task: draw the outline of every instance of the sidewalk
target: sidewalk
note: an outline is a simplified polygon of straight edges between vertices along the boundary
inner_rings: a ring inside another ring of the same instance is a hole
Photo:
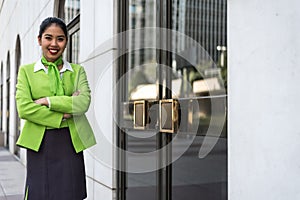
[[[2,147],[0,147],[0,200],[22,200],[23,198],[24,189],[25,177],[25,167],[22,163],[17,160],[15,156],[10,153],[6,148]]]

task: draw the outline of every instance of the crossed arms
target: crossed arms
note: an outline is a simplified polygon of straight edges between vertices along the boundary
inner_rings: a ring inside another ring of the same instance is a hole
[[[90,90],[87,79],[86,74],[83,68],[81,67],[78,72],[76,76],[76,89],[72,96],[51,96],[47,98],[43,97],[39,99],[33,100],[31,93],[30,77],[30,73],[26,71],[25,67],[22,66],[19,71],[18,78],[16,97],[17,107],[20,118],[42,125],[52,127],[59,128],[62,120],[64,118],[66,119],[72,117],[72,115],[81,115],[85,113],[88,109],[90,104]],[[50,102],[50,107],[49,105],[48,98]]]

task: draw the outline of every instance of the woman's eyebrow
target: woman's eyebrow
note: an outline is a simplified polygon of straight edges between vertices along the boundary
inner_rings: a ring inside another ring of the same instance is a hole
[[[48,36],[53,37],[53,35],[51,34],[46,34],[43,36]],[[65,35],[57,35],[59,36],[55,36],[58,37],[65,37]]]

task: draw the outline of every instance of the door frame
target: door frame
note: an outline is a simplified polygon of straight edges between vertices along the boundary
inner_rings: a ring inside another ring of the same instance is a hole
[[[156,60],[159,65],[156,70],[156,78],[158,90],[158,94],[157,101],[161,100],[172,99],[172,76],[171,78],[172,68],[161,67],[164,66],[172,66],[172,54],[173,53],[157,49],[156,52]],[[122,40],[117,41],[117,48],[119,52],[117,53],[118,57],[115,67],[115,85],[118,92],[116,94],[114,98],[117,100],[114,106],[116,113],[122,113],[121,107],[121,102],[126,102],[127,86],[125,82],[120,84],[120,81],[126,81],[122,77],[128,70],[128,54],[125,53],[128,49],[128,39]],[[157,185],[156,193],[159,200],[172,200],[172,164],[166,165],[162,163],[158,163],[158,166],[167,166],[158,170],[157,171]],[[159,28],[172,29],[172,0],[157,0],[156,15],[156,26]],[[129,29],[129,0],[116,0],[117,20],[117,34],[123,33]],[[126,158],[123,150],[126,150],[126,145],[127,141],[126,134],[116,123],[115,129],[116,137],[116,144],[118,148],[116,163],[118,169],[125,169]],[[161,153],[157,161],[162,162],[171,157],[172,151],[171,145],[167,145],[172,139],[172,135],[170,134],[160,132],[156,135],[157,149],[168,146],[167,151],[160,151]],[[116,199],[121,200],[126,200],[127,172],[120,170],[116,172]],[[157,40],[161,45],[163,41],[169,48],[172,43],[172,38],[161,38],[166,36],[162,33]]]
[[[172,164],[158,170],[157,173],[157,195],[160,200],[170,200],[172,191]],[[172,88],[171,72],[169,68],[158,66],[157,68],[158,96],[158,100],[168,99],[172,99],[171,86]],[[168,29],[172,28],[172,21],[171,17],[172,7],[172,0],[166,0],[162,1],[158,1],[156,13],[157,15],[157,19],[156,23],[158,28],[164,28]],[[129,27],[128,16],[129,0],[117,0],[117,33],[121,33],[127,31]],[[119,170],[116,174],[117,181],[116,188],[116,194],[118,200],[126,200],[126,172]],[[126,53],[118,53],[118,55],[123,55],[117,58],[116,66],[115,83],[121,80],[122,75],[127,72],[128,56]],[[115,97],[117,99],[115,107],[117,113],[121,112],[120,108],[121,108],[120,104],[122,101],[126,101],[125,96],[127,90],[126,87],[126,83],[116,84],[118,92]],[[161,50],[156,50],[158,63],[168,66],[170,66],[172,61],[172,52],[164,52]],[[126,150],[126,134],[120,127],[116,126],[115,129],[117,134],[116,143],[117,147],[120,149]],[[160,149],[165,146],[172,140],[172,136],[169,134],[159,132],[156,137],[157,141],[157,149]],[[125,169],[125,154],[121,151],[117,151],[117,169]],[[169,159],[161,159],[164,157],[171,157],[171,152],[172,150],[170,144],[168,149],[160,154],[158,160],[160,161]],[[118,50],[122,52],[126,52],[127,41],[118,41]],[[171,45],[172,39],[159,37],[161,39],[156,42],[167,41],[165,45]],[[158,166],[163,166],[160,162]],[[163,73],[166,76],[162,76]],[[163,17],[168,16],[170,17]]]

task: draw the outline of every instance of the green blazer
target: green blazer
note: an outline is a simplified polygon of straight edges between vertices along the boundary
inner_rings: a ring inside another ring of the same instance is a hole
[[[17,145],[36,151],[38,151],[42,142],[45,130],[50,128],[60,128],[67,125],[69,128],[73,145],[76,152],[79,152],[89,147],[93,146],[96,142],[92,129],[85,115],[89,107],[91,98],[90,95],[90,90],[84,68],[79,65],[71,64],[73,71],[66,70],[62,76],[63,87],[65,92],[65,96],[51,96],[53,95],[50,91],[48,74],[43,70],[34,71],[35,62],[27,65],[21,66],[19,70],[16,94],[16,100],[19,117],[26,120],[21,133],[17,141]],[[35,103],[34,101],[43,97],[49,97],[50,103],[50,108]],[[63,114],[65,113],[72,114],[72,118],[67,119],[63,122]],[[81,93],[77,96],[71,96],[77,89]]]

